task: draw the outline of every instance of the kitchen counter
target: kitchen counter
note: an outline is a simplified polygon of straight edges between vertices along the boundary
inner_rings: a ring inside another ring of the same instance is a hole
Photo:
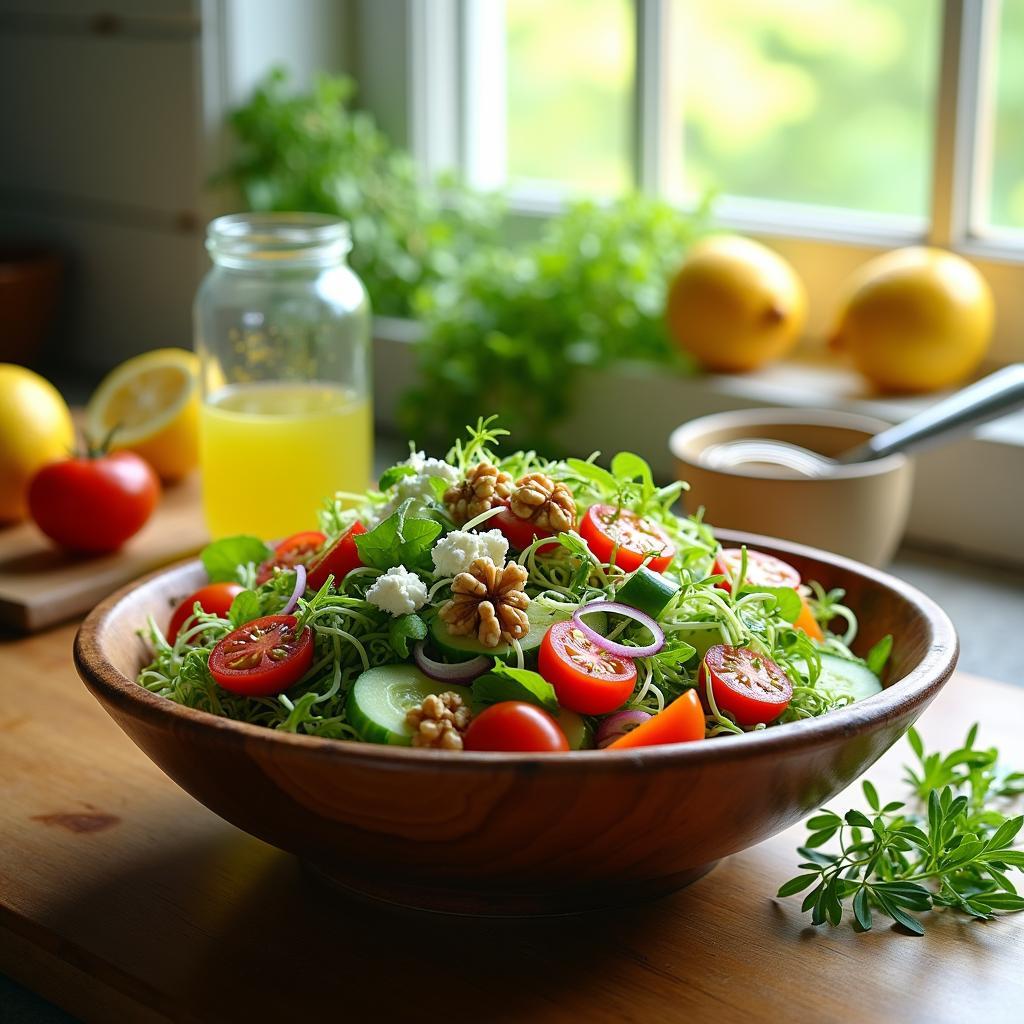
[[[667,942],[654,953],[631,923],[634,946],[623,949],[623,955],[638,964],[636,981],[668,993],[684,979],[671,980],[679,968],[671,942],[698,939],[699,926],[685,923],[692,914],[711,915],[722,926],[717,941],[725,944],[732,928],[744,929],[738,904],[719,904],[716,894],[734,886],[747,887],[756,926],[769,929],[766,935],[746,932],[744,940],[766,955],[784,957],[805,948],[816,949],[838,972],[848,957],[882,971],[890,944],[896,959],[911,955],[916,946],[938,941],[938,953],[921,953],[912,962],[942,964],[941,952],[968,925],[944,925],[939,939],[913,940],[881,932],[868,938],[839,933],[820,933],[805,927],[792,902],[770,900],[771,894],[792,866],[791,851],[799,836],[794,832],[732,859],[703,882],[664,903],[665,920],[653,927],[658,943]],[[1024,686],[1024,673],[1014,639],[1024,625],[1024,578],[1017,572],[963,561],[946,554],[903,549],[889,570],[924,590],[948,611],[960,634],[962,646],[959,670]],[[301,900],[301,884],[288,859],[225,825],[177,790],[150,765],[109,722],[76,680],[70,661],[71,628],[63,627],[28,641],[0,637],[0,658],[29,661],[39,672],[56,674],[62,689],[112,745],[122,748],[124,763],[152,788],[154,800],[169,801],[186,820],[203,821],[203,829],[227,848],[250,851],[240,861],[249,871],[256,862],[268,869],[268,883],[285,887],[271,890],[273,899],[280,900],[284,891]],[[5,1024],[45,1024],[71,1020],[64,1012],[18,984],[0,977],[0,1006]],[[1003,705],[965,699],[972,681],[960,675],[950,688],[962,713],[958,717],[958,728],[976,719],[990,720],[996,733],[1007,714],[1020,720],[1022,703],[1010,703],[1010,690],[993,688],[984,692],[1000,699]],[[1002,922],[989,926],[971,926],[975,932],[963,944],[974,960],[991,940],[994,951],[1022,941],[1021,925]],[[535,960],[553,942],[549,953],[560,947],[553,937],[564,931],[576,942],[583,939],[572,926],[549,924],[540,929],[547,935],[527,956],[531,979],[540,968]],[[992,1021],[1023,995],[1019,992],[1001,1002],[983,993]],[[380,462],[387,463],[403,456],[406,447],[385,441],[378,452]],[[513,927],[497,946],[502,957],[521,949]],[[935,726],[951,741],[957,737],[951,723],[941,727],[938,711],[925,716],[926,727],[935,717]],[[933,1021],[952,1017],[955,1000],[947,1008],[931,999]],[[154,818],[147,842],[160,843],[159,824]],[[13,685],[7,672],[0,674],[0,687]],[[983,729],[983,741],[998,742],[993,734]],[[138,778],[125,779],[131,790],[138,786]],[[749,872],[766,873],[752,884]],[[119,780],[107,779],[114,796]],[[655,920],[658,913],[653,909],[645,915]],[[741,975],[730,983],[742,987]],[[681,1014],[686,1001],[676,1004]],[[57,715],[52,726],[60,727]]]

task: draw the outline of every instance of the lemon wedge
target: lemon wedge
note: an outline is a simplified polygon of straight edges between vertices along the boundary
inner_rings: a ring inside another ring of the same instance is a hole
[[[198,464],[199,361],[194,353],[179,348],[166,348],[152,351],[132,358],[119,365],[104,378],[89,401],[86,414],[87,430],[92,440],[97,443],[114,429],[113,448],[132,450],[147,460],[163,480],[177,480],[191,471]]]

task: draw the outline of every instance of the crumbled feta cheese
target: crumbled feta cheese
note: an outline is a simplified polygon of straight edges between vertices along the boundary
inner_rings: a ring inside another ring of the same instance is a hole
[[[424,452],[416,451],[398,465],[411,467],[416,473],[401,478],[393,485],[391,498],[378,512],[379,520],[387,518],[405,501],[411,498],[415,500],[409,511],[414,516],[422,513],[426,505],[435,500],[436,496],[431,483],[432,478],[441,479],[448,487],[460,479],[459,469],[442,460],[426,457]]]
[[[435,544],[431,552],[436,572],[439,577],[453,577],[459,573],[468,570],[473,561],[481,557],[488,557],[495,565],[500,567],[504,565],[508,550],[508,541],[499,530],[491,530],[483,533],[460,531],[452,531]]]
[[[388,569],[383,575],[379,576],[366,592],[366,600],[382,610],[396,617],[416,611],[426,603],[428,594],[426,586],[415,573],[407,571],[403,565]]]

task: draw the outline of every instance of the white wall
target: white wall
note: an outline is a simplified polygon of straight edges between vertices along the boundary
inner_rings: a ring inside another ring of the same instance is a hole
[[[59,247],[69,258],[67,309],[49,359],[58,372],[81,368],[92,377],[130,354],[161,345],[191,345],[191,300],[206,263],[202,245],[203,225],[224,201],[207,188],[208,177],[225,159],[223,113],[243,99],[271,65],[285,63],[301,83],[318,70],[340,71],[346,64],[348,4],[345,0],[5,0],[0,2],[0,237],[44,241]]]

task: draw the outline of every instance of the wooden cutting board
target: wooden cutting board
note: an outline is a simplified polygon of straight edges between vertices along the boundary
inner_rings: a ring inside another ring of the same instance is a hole
[[[807,833],[799,827],[724,861],[704,878],[674,896],[621,911],[581,917],[496,921],[394,913],[337,899],[304,875],[295,859],[230,826],[175,786],[118,730],[75,676],[70,654],[73,625],[0,644],[0,970],[87,1022],[371,1021],[645,1022],[900,1024],[1018,1024],[1024,1002],[1024,913],[978,924],[947,913],[931,914],[924,938],[908,937],[879,922],[872,933],[811,928],[796,899],[774,899],[778,885],[796,872],[796,847]],[[1023,759],[1024,689],[957,674],[923,716],[919,728],[930,749],[951,750],[973,721],[980,721],[979,742],[999,746],[1011,762]],[[912,756],[902,741],[868,772],[885,800],[903,793],[900,764]],[[857,786],[832,806],[861,804]]]
[[[116,588],[158,567],[194,554],[206,543],[207,535],[200,510],[198,473],[181,482],[165,488],[158,508],[146,526],[117,553],[99,556],[78,556],[59,550],[30,522],[0,528],[0,626],[29,633],[83,614]]]

